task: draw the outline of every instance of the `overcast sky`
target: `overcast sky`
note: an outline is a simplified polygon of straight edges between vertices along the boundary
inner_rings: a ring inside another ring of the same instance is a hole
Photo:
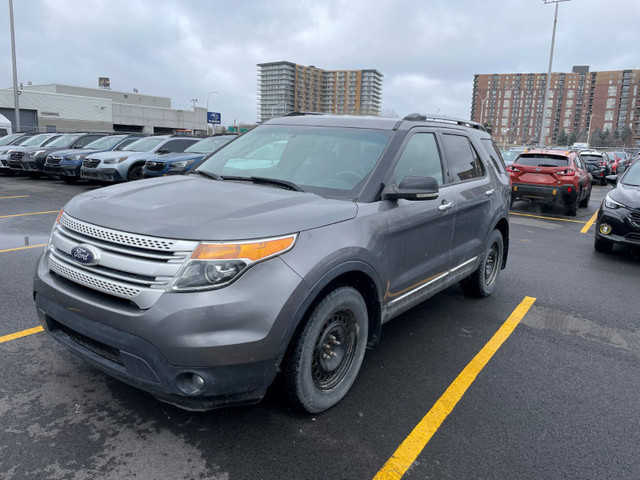
[[[98,76],[110,76],[112,89],[170,97],[174,108],[188,108],[194,98],[205,108],[210,91],[210,110],[222,112],[223,125],[237,122],[254,123],[257,118],[257,63],[285,60],[326,69],[376,69],[383,74],[383,111],[403,116],[412,112],[437,113],[469,119],[473,77],[475,73],[547,72],[555,5],[538,0],[272,0],[264,1],[170,0],[13,0],[19,82],[37,84],[58,83],[97,88]],[[590,65],[591,70],[640,69],[640,12],[640,0],[573,0],[560,3],[553,71],[570,72],[573,65]],[[0,0],[0,88],[12,87],[8,0]]]

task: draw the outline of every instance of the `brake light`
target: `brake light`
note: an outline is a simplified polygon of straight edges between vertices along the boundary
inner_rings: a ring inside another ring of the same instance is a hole
[[[567,189],[568,194],[569,193],[572,193],[572,188],[570,185]]]
[[[575,175],[575,170],[569,168],[563,171],[556,172],[557,175],[566,176],[571,176]]]

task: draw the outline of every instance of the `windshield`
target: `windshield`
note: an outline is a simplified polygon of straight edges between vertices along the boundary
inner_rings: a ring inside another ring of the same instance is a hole
[[[19,133],[15,133],[17,134],[11,134],[1,137],[0,138],[0,146],[8,145],[18,138],[20,138],[23,134]]]
[[[88,149],[105,150],[110,150],[114,147],[119,143],[120,143],[125,136],[106,136],[93,141],[86,145],[84,148]]]
[[[62,135],[57,138],[53,140],[49,143],[47,143],[47,147],[67,147],[73,144],[81,135]]]
[[[535,166],[540,167],[544,166],[549,167],[562,167],[568,165],[568,157],[550,155],[540,154],[524,154],[518,158],[516,163],[520,165],[527,166]]]
[[[303,190],[330,197],[347,198],[355,198],[379,159],[388,143],[392,132],[363,129],[266,125],[256,128],[210,156],[197,170],[221,176],[234,176],[246,178],[253,176],[270,178],[294,184]]]
[[[59,135],[47,134],[39,134],[28,138],[24,141],[19,144],[22,146],[41,146],[45,142],[52,139]]]
[[[636,186],[640,186],[640,163],[636,162],[631,165],[625,173],[622,178],[621,182],[623,185]]]
[[[161,138],[144,138],[136,141],[128,145],[122,149],[122,151],[143,152],[149,152],[155,149],[158,145],[167,139],[163,137]]]
[[[184,153],[200,153],[207,154],[211,153],[227,143],[232,140],[232,138],[218,137],[209,137],[194,144],[186,149]]]

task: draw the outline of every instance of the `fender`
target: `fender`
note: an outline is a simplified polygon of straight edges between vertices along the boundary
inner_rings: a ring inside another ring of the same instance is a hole
[[[282,357],[285,353],[290,341],[312,303],[318,296],[330,283],[343,274],[351,272],[359,272],[368,276],[373,282],[375,286],[377,299],[377,309],[375,306],[371,314],[371,319],[368,340],[368,346],[375,346],[378,342],[380,337],[381,321],[381,307],[380,300],[382,296],[381,282],[378,274],[372,266],[362,261],[353,260],[341,264],[334,267],[323,275],[311,288],[293,316],[281,341],[276,352],[278,357]]]

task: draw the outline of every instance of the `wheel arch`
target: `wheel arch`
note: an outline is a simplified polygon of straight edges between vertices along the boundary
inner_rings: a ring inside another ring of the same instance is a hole
[[[503,243],[504,253],[502,261],[501,269],[505,269],[506,267],[509,248],[509,224],[507,219],[503,217],[498,220],[494,227],[494,231],[496,229],[500,231],[503,239]]]
[[[335,267],[320,278],[310,290],[294,315],[284,336],[278,348],[278,355],[284,355],[295,333],[302,325],[308,313],[331,291],[342,286],[349,286],[355,288],[362,296],[366,304],[369,318],[369,330],[367,342],[367,347],[373,347],[379,342],[381,327],[382,310],[381,305],[382,292],[378,275],[370,265],[359,261],[350,261]]]

